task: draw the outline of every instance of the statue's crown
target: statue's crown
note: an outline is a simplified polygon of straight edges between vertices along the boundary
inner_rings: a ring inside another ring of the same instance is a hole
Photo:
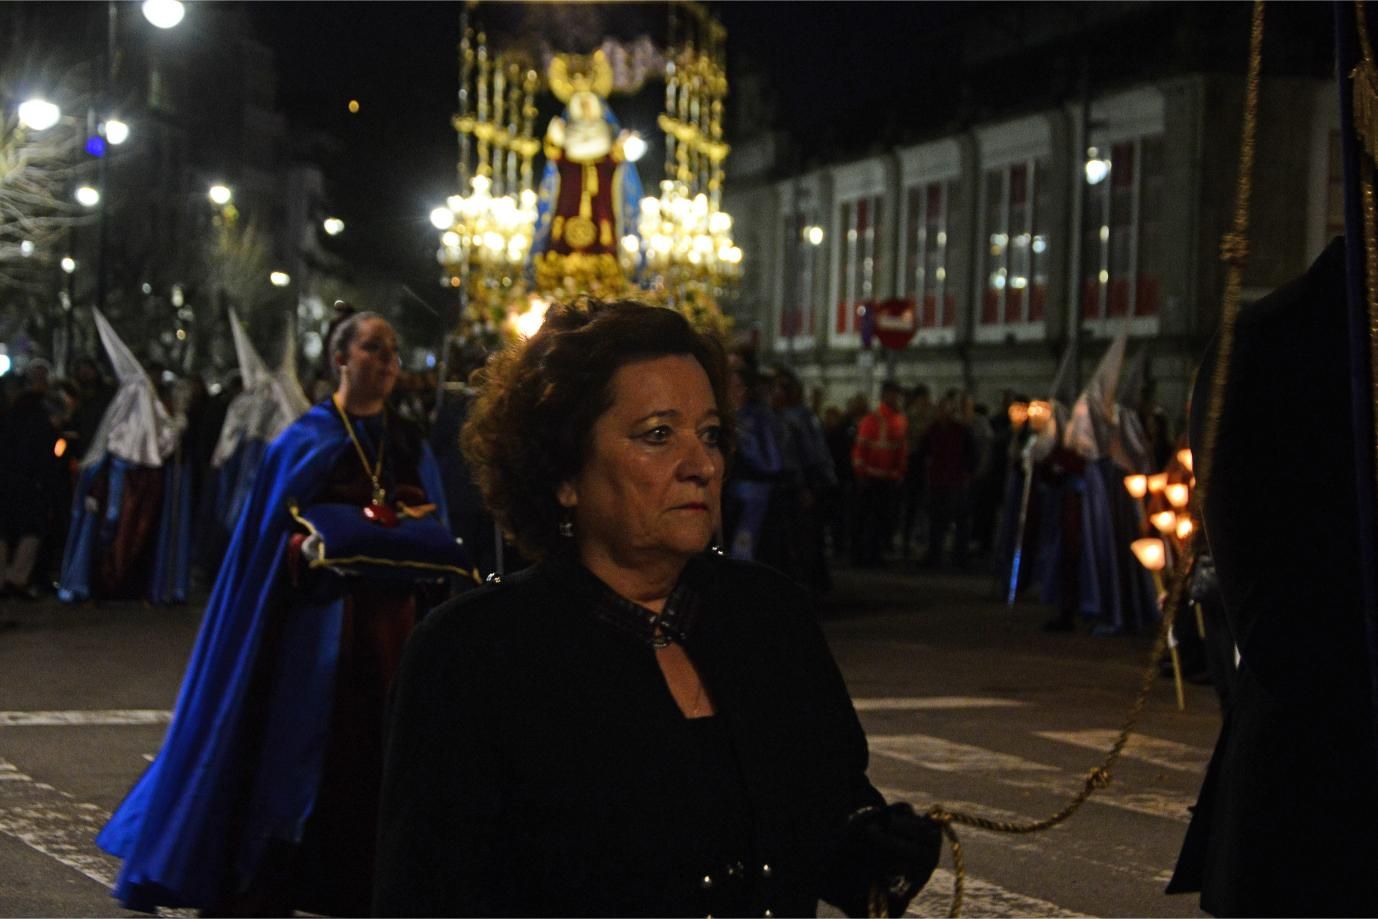
[[[613,87],[613,73],[611,65],[602,51],[598,50],[589,55],[562,53],[554,56],[549,66],[548,76],[552,93],[563,103],[567,103],[574,93],[580,91],[590,91],[602,98],[607,98]]]

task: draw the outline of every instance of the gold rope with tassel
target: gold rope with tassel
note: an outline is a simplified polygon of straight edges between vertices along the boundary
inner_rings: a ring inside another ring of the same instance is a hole
[[[1158,664],[1168,645],[1168,637],[1194,565],[1197,541],[1203,539],[1202,512],[1209,486],[1212,460],[1232,354],[1235,321],[1238,314],[1243,268],[1248,256],[1249,201],[1251,197],[1262,51],[1264,1],[1255,0],[1252,12],[1249,56],[1233,223],[1230,230],[1222,237],[1220,257],[1228,266],[1223,300],[1217,361],[1211,381],[1203,443],[1193,447],[1197,483],[1194,490],[1193,537],[1172,577],[1164,606],[1161,624],[1136,696],[1117,739],[1098,767],[1089,772],[1080,791],[1064,808],[1046,819],[1027,823],[998,821],[933,805],[926,814],[940,826],[952,849],[954,885],[949,917],[960,917],[965,885],[965,861],[954,823],[1007,834],[1027,834],[1046,830],[1067,820],[1097,791],[1110,785],[1113,769],[1134,730],[1158,673]],[[1371,316],[1378,334],[1378,287],[1370,286]],[[1371,231],[1374,212],[1372,186],[1369,182],[1366,213]],[[1378,266],[1378,249],[1373,245],[1374,235],[1370,230],[1369,258]],[[1378,113],[1378,93],[1369,96],[1369,112]],[[1378,278],[1378,271],[1370,270],[1370,278]],[[1369,85],[1378,89],[1378,77]],[[1378,76],[1378,69],[1370,68],[1371,73]],[[1378,375],[1374,392],[1378,396]],[[1366,58],[1372,65],[1371,53]]]

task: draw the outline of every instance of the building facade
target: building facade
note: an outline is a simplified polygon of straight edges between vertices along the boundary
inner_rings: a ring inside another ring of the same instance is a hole
[[[747,259],[734,313],[739,328],[751,331],[765,363],[790,366],[830,404],[840,405],[857,392],[874,398],[881,379],[965,389],[995,408],[1004,388],[1045,399],[1063,352],[1075,342],[1082,383],[1116,332],[1128,330],[1130,355],[1144,348],[1157,400],[1180,420],[1197,363],[1217,325],[1225,274],[1218,246],[1233,217],[1242,117],[1243,73],[1188,72],[1162,75],[1058,105],[1027,108],[861,157],[783,176],[769,165],[779,137],[746,143],[726,196]],[[1244,298],[1246,303],[1300,273],[1343,226],[1338,148],[1338,95],[1333,81],[1301,76],[1263,79]],[[913,301],[919,328],[908,346],[895,352],[863,343],[859,306],[895,296]]]

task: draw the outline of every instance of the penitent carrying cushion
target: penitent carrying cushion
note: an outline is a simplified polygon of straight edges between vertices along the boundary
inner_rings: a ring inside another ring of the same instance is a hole
[[[450,575],[472,578],[476,577],[463,546],[431,512],[419,517],[399,513],[396,526],[383,526],[365,516],[360,506],[343,503],[319,503],[302,509],[293,502],[288,505],[292,517],[311,534],[302,547],[303,556],[311,569],[326,569],[339,575],[389,581],[438,580]]]

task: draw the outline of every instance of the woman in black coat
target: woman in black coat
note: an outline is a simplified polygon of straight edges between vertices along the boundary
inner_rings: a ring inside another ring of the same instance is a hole
[[[903,805],[887,806],[866,778],[867,748],[859,722],[803,591],[769,569],[704,552],[718,526],[721,484],[730,434],[722,350],[673,311],[619,302],[553,310],[540,333],[494,360],[464,435],[464,448],[491,511],[535,567],[465,596],[429,616],[410,643],[394,696],[385,776],[375,908],[382,915],[813,915],[820,897],[853,914],[875,909],[897,915],[927,879],[938,859],[938,828]]]

